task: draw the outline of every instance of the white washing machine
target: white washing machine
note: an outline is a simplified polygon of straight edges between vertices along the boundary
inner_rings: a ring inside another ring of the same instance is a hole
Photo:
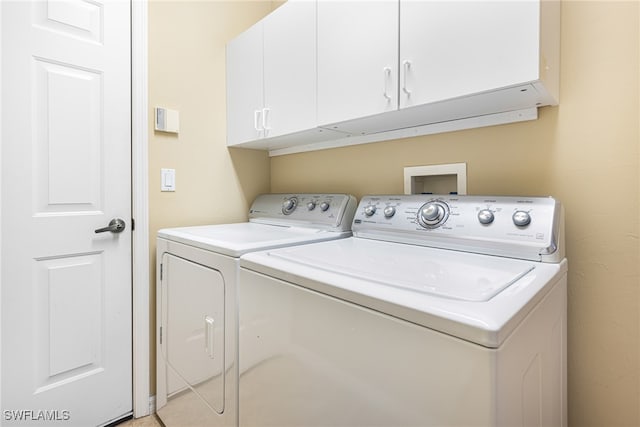
[[[238,392],[237,333],[237,279],[240,256],[254,250],[297,245],[349,237],[351,224],[357,204],[354,196],[337,194],[268,194],[256,197],[249,212],[249,221],[244,223],[164,229],[158,232],[157,245],[157,378],[156,400],[157,413],[167,427],[237,426],[238,422],[237,404]]]
[[[353,222],[353,237],[336,241],[250,253],[241,257],[239,282],[240,426],[566,426],[566,264],[563,246],[563,216],[560,204],[552,198],[411,195],[407,196],[367,196],[361,200]]]

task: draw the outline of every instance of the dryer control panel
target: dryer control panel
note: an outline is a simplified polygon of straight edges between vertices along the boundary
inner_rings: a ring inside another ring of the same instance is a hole
[[[350,231],[357,204],[355,196],[344,194],[320,194],[301,193],[297,194],[263,194],[256,197],[249,211],[249,221],[268,224],[309,227],[315,229],[322,229],[340,231]]]
[[[353,230],[354,236],[421,245],[440,248],[548,262],[558,262],[565,257],[562,245],[564,225],[562,207],[558,201],[550,197],[465,196],[457,195],[369,195],[362,198],[354,217]]]

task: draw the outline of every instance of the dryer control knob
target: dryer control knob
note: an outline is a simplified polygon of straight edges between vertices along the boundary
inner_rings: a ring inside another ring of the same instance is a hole
[[[364,212],[367,217],[373,216],[377,209],[375,205],[369,205],[365,207]]]
[[[320,209],[324,212],[328,210],[330,206],[331,205],[327,202],[322,202],[320,206]]]
[[[285,200],[282,205],[282,210],[283,214],[288,215],[290,214],[296,209],[298,201],[296,197],[292,197]]]
[[[390,218],[394,216],[396,212],[396,211],[395,207],[391,206],[387,206],[384,210],[384,215],[386,218]]]
[[[531,217],[529,213],[525,211],[517,211],[512,215],[513,222],[516,226],[520,227],[524,227],[530,224],[531,221]]]
[[[484,210],[479,211],[477,216],[480,223],[485,225],[489,224],[493,222],[495,218],[493,213],[491,210],[487,209],[482,209]]]
[[[307,209],[310,211],[314,210],[316,206],[316,202],[315,201],[311,201],[307,203]]]

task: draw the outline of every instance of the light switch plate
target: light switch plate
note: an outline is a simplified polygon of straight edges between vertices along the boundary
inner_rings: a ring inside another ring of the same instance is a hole
[[[171,192],[175,191],[176,178],[175,173],[175,169],[169,169],[161,168],[161,191],[166,192]]]

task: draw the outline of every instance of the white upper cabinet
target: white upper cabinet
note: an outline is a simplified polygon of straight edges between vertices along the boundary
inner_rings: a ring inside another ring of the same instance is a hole
[[[535,1],[510,1],[464,0],[430,1],[400,0],[400,108],[409,107],[507,87],[538,80],[539,40],[539,3]]]
[[[306,0],[294,1],[290,0],[264,19],[264,103],[266,118],[265,137],[274,137],[314,128],[316,123],[316,2]]]
[[[560,1],[552,0],[290,0],[265,19],[228,44],[228,145],[267,149],[277,154],[368,142],[533,119],[537,117],[537,107],[558,104],[560,47]]]
[[[251,141],[264,137],[261,114],[264,107],[263,68],[263,27],[261,21],[241,34],[228,44],[226,53],[227,81],[227,140],[229,145]]]
[[[315,3],[308,1],[289,1],[228,44],[227,49],[227,103],[228,145],[237,145],[246,142],[304,131],[316,127],[316,28]]]
[[[320,1],[318,3],[318,122],[321,126],[398,109],[398,5],[397,0]]]
[[[320,126],[356,135],[369,134],[558,103],[541,82],[541,25],[554,26],[542,22],[543,7],[557,7],[559,3],[530,0],[382,0],[342,1],[318,0],[318,118]]]

